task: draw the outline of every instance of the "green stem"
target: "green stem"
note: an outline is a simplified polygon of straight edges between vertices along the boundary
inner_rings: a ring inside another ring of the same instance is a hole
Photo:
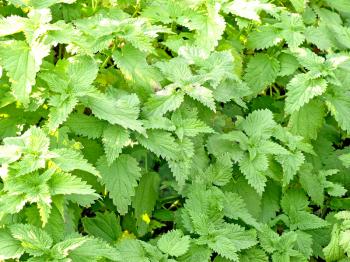
[[[115,49],[116,45],[116,44],[114,41],[113,46],[111,50],[111,54],[107,56],[103,62],[100,67],[100,69],[103,69],[108,63]]]
[[[147,173],[148,171],[148,155],[146,151],[145,153],[145,169]]]
[[[106,66],[109,61],[111,57],[110,55],[108,56],[107,56],[105,60],[103,62],[100,67],[100,69],[102,69]]]
[[[59,44],[58,49],[58,60],[61,60],[62,58],[63,48],[61,44]]]

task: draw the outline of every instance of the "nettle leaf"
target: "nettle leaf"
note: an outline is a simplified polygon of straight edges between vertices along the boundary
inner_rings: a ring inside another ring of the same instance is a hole
[[[12,90],[15,97],[22,103],[26,106],[29,104],[29,100],[33,85],[35,84],[36,73],[39,71],[42,60],[49,52],[49,48],[43,44],[37,43],[30,47],[28,44],[23,41],[10,40],[0,42],[0,62],[1,66],[5,69],[12,84]]]
[[[279,43],[283,40],[278,29],[274,27],[268,26],[260,26],[254,31],[250,33],[248,37],[248,41],[247,45],[249,48],[262,49],[268,48],[278,44]]]
[[[350,106],[350,100],[347,95],[348,94],[337,94],[334,96],[327,96],[327,98],[326,103],[328,108],[342,129],[348,132],[350,132],[350,123],[348,118],[346,117],[349,112]]]
[[[113,243],[121,236],[122,232],[120,225],[119,217],[116,217],[116,215],[112,213],[107,212],[105,213],[97,213],[95,218],[90,218],[86,217],[82,218],[82,223],[84,227],[84,230],[89,233],[89,234],[103,239],[108,242],[112,244]]]
[[[120,69],[123,74],[125,79],[136,85],[144,87],[151,90],[159,87],[160,85],[159,81],[161,77],[159,71],[154,67],[148,64],[146,58],[147,54],[143,52],[128,44],[119,51],[115,51],[112,56],[114,60]]]
[[[67,173],[54,173],[48,182],[49,184],[50,190],[52,195],[57,195],[61,194],[65,195],[72,194],[86,195],[90,195],[98,197],[97,193],[96,195],[94,189],[84,181],[82,181],[79,177],[71,175]]]
[[[147,137],[140,135],[137,136],[137,139],[140,143],[143,146],[147,149],[154,153],[158,156],[160,156],[166,159],[173,159],[175,160],[179,158],[179,154],[180,150],[178,145],[175,141],[174,137],[169,132],[158,130],[148,130],[147,133]]]
[[[76,169],[82,170],[90,173],[96,175],[94,176],[99,176],[99,173],[94,166],[87,161],[79,151],[73,149],[63,148],[59,148],[61,149],[56,149],[52,150],[52,152],[57,154],[57,157],[53,158],[53,162],[59,166],[63,171],[68,172],[72,171]]]
[[[0,232],[0,258],[6,260],[4,259],[9,259],[14,258],[12,259],[18,258],[23,254],[24,250],[22,246],[20,241],[13,238],[11,234],[8,229],[1,229]]]
[[[266,54],[257,54],[250,59],[247,65],[246,72],[244,79],[248,84],[252,91],[257,94],[264,90],[266,87],[274,82],[277,76],[280,69],[280,65],[278,61],[275,57],[270,56]]]
[[[259,22],[260,18],[259,13],[262,11],[268,11],[272,10],[274,6],[271,4],[265,3],[261,1],[255,1],[237,0],[233,0],[235,1],[229,3],[226,7],[226,11],[227,11],[241,17]]]
[[[66,60],[61,60],[56,65],[54,72],[43,72],[40,76],[48,85],[51,90],[57,94],[49,98],[49,105],[51,105],[48,124],[48,128],[51,130],[57,129],[59,125],[65,121],[78,103],[79,98],[93,91],[92,84],[97,75],[98,70],[96,62],[91,57],[85,56],[77,56]]]
[[[135,217],[141,225],[144,223],[148,223],[144,220],[144,216],[150,217],[154,208],[159,197],[159,193],[160,177],[156,172],[150,172],[143,175],[140,180],[139,184],[136,190],[135,195],[132,201],[132,206],[135,211]]]
[[[170,255],[171,256],[175,256],[177,257],[182,255],[186,253],[189,247],[190,241],[190,237],[188,236],[184,236],[181,230],[174,230],[166,233],[167,234],[162,235],[160,239],[158,240],[157,245],[161,251]]]
[[[43,230],[37,227],[27,224],[14,224],[10,226],[10,232],[13,238],[19,241],[24,250],[28,253],[34,256],[38,256],[42,255],[49,250],[51,246],[53,241],[51,237]]]
[[[313,98],[322,95],[326,91],[327,87],[327,81],[321,78],[312,79],[309,75],[305,74],[297,74],[291,81],[287,86],[288,91],[286,101],[286,113],[292,113],[299,110],[302,106],[306,104]]]
[[[215,102],[212,90],[209,90],[211,89],[205,87],[198,84],[195,84],[191,85],[184,87],[184,92],[192,98],[198,101],[209,108],[213,111],[215,112],[216,110]]]
[[[149,98],[145,104],[143,109],[146,116],[151,117],[157,117],[161,116],[170,111],[173,111],[180,107],[184,100],[184,96],[183,92],[177,92],[170,88],[168,89],[164,89],[155,93],[154,95]]]
[[[290,191],[282,198],[281,203],[282,208],[289,217],[290,221],[290,228],[296,230],[294,229],[307,230],[316,229],[329,226],[328,222],[322,219],[317,216],[306,211],[309,202],[303,192],[294,190]]]
[[[317,100],[312,100],[297,111],[292,113],[288,125],[289,129],[290,127],[291,132],[297,135],[300,135],[307,139],[316,139],[319,130],[324,123],[325,108],[323,103]],[[307,121],[311,115],[314,121]]]
[[[69,117],[65,123],[65,125],[69,127],[72,132],[78,135],[86,136],[86,137],[94,139],[101,137],[103,133],[103,131],[107,124],[104,121],[100,120],[93,116],[88,116],[84,114],[74,113],[69,116]]]
[[[132,156],[123,154],[118,157],[111,165],[108,165],[107,159],[102,156],[98,162],[98,168],[101,173],[101,179],[106,188],[109,192],[114,204],[115,204],[119,213],[123,215],[127,213],[128,207],[131,203],[132,198],[135,194],[135,189],[141,176],[141,171],[136,160]]]
[[[118,126],[108,126],[103,132],[102,138],[102,142],[104,146],[104,149],[106,154],[106,158],[109,164],[112,164],[113,162],[119,155],[122,151],[122,148],[129,144],[129,140],[130,142],[129,136],[129,132],[125,129],[122,128]]]
[[[246,231],[241,227],[237,225],[233,224],[224,224],[222,229],[219,229],[214,232],[211,238],[208,242],[208,246],[222,256],[226,258],[234,261],[238,261],[238,256],[237,252],[241,250],[250,248],[256,244],[256,235],[255,231],[251,230],[250,231]]]
[[[125,128],[137,131],[143,134],[144,130],[141,122],[138,118],[140,109],[139,108],[140,101],[136,94],[125,95],[116,100],[112,97],[100,93],[96,93],[84,97],[83,102],[87,107],[91,108],[92,112],[97,118],[105,120],[112,124],[117,124]]]

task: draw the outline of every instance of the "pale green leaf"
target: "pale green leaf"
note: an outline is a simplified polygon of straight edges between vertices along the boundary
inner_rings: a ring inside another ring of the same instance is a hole
[[[327,96],[327,101],[326,101],[328,109],[329,109],[341,128],[349,133],[350,133],[350,122],[348,117],[347,117],[350,113],[350,100],[348,95],[347,93],[345,94],[337,94],[333,96]]]
[[[244,79],[248,84],[252,91],[257,94],[264,90],[266,87],[274,82],[278,74],[280,69],[280,65],[278,60],[274,57],[262,53],[254,56],[250,59],[247,65],[245,72]]]
[[[157,245],[161,251],[170,255],[170,256],[174,256],[177,257],[182,255],[186,253],[189,247],[190,241],[190,237],[188,236],[184,236],[181,230],[172,230],[161,236],[157,243]]]
[[[68,173],[54,173],[48,182],[50,189],[52,195],[56,195],[61,194],[65,195],[72,194],[90,195],[97,196],[94,189],[84,181],[79,178],[79,177],[72,175]]]
[[[286,113],[292,113],[299,110],[302,106],[306,104],[313,98],[322,95],[326,91],[327,87],[327,81],[321,78],[314,79],[310,79],[307,74],[298,74],[293,78],[287,86],[287,90],[288,90],[287,94],[286,103]]]
[[[86,106],[90,107],[93,113],[96,117],[107,121],[112,124],[117,124],[125,128],[128,128],[140,132],[144,132],[144,128],[142,126],[142,121],[138,120],[139,112],[140,111],[139,106],[140,102],[136,94],[125,95],[116,100],[116,99],[100,93],[96,93],[84,97],[83,102]]]
[[[261,26],[256,29],[256,30],[251,32],[248,36],[248,41],[247,46],[250,48],[259,49],[263,49],[271,47],[278,44],[283,40],[280,34],[279,30],[271,26]]]
[[[52,152],[57,154],[57,157],[53,158],[52,161],[60,167],[63,171],[68,172],[72,171],[77,169],[85,171],[95,175],[95,176],[99,176],[99,173],[94,166],[87,161],[79,151],[73,149],[65,148],[59,148],[61,149],[56,149],[52,150]]]
[[[49,250],[51,246],[53,241],[49,235],[43,230],[37,227],[27,224],[14,224],[9,227],[12,237],[17,240],[20,241],[21,245],[26,252],[30,254],[35,256],[39,256],[43,254]]]
[[[12,258],[19,258],[22,254],[24,251],[20,241],[13,238],[10,233],[7,229],[0,229],[0,259],[4,260]]]
[[[198,101],[209,108],[213,111],[215,112],[216,110],[216,108],[212,90],[209,89],[198,84],[195,84],[191,85],[185,86],[183,90],[184,90],[186,94],[190,96],[192,98]]]
[[[107,161],[109,165],[117,158],[122,151],[122,148],[128,145],[129,141],[130,141],[129,136],[129,132],[125,129],[122,128],[118,126],[108,126],[103,132],[102,138],[102,142],[104,147],[105,152]]]
[[[297,135],[300,135],[307,139],[317,139],[317,134],[319,130],[322,126],[324,122],[324,117],[325,111],[324,104],[317,100],[312,100],[297,111],[292,113],[289,121],[288,126],[290,128],[291,132]],[[312,116],[313,121],[310,121],[310,116]]]
[[[48,48],[40,44],[34,44],[31,48],[23,41],[8,40],[10,41],[0,42],[0,62],[1,66],[5,69],[9,77],[12,84],[12,90],[15,97],[21,102],[25,105],[28,105],[31,91],[32,91],[32,87],[35,83],[36,74],[39,70],[43,58],[48,55]]]

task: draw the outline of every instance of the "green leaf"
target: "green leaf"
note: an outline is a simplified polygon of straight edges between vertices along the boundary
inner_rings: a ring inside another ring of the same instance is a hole
[[[139,180],[141,176],[140,169],[137,162],[134,158],[129,155],[122,154],[109,166],[105,157],[101,157],[98,163],[98,168],[101,173],[101,179],[106,188],[109,192],[111,198],[116,206],[119,213],[123,215],[128,212],[128,206],[131,204],[132,198],[135,194],[135,190],[138,184],[138,180]]]
[[[319,205],[323,205],[324,199],[324,182],[315,174],[306,168],[302,168],[300,171],[299,179],[302,186],[314,202]]]
[[[52,195],[57,195],[61,194],[65,195],[72,194],[91,195],[97,197],[99,197],[98,196],[89,184],[82,180],[78,177],[67,173],[58,172],[53,174],[48,182],[50,189]]]
[[[95,139],[101,137],[104,129],[105,129],[106,125],[105,121],[100,120],[93,116],[88,116],[84,114],[74,113],[69,116],[69,117],[65,123],[65,125],[69,127],[72,132],[78,135],[86,136],[89,138],[93,138]]]
[[[122,128],[118,126],[108,126],[103,132],[102,139],[102,143],[103,143],[107,161],[109,165],[112,164],[115,159],[119,156],[122,151],[122,148],[128,145],[129,141],[130,141],[129,136],[129,132],[125,129]]]
[[[226,216],[232,219],[241,219],[246,223],[255,227],[259,227],[258,223],[249,212],[246,207],[246,205],[244,201],[238,194],[229,192],[225,194],[224,206],[224,210],[225,216]]]
[[[1,18],[0,21],[0,34],[1,38],[3,36],[10,35],[23,31],[26,25],[26,19],[22,17],[16,15],[12,15],[10,16]]]
[[[116,248],[119,254],[119,261],[141,262],[148,262],[150,261],[147,257],[146,253],[141,243],[141,241],[134,239],[129,239],[125,238],[118,242]]]
[[[302,13],[305,9],[306,5],[308,1],[306,0],[290,0],[290,1],[292,4],[294,8],[297,12]]]
[[[255,137],[259,139],[265,139],[269,138],[272,134],[276,126],[276,122],[274,121],[272,112],[270,110],[264,109],[266,110],[256,110],[248,115],[245,119],[246,120],[242,121],[241,126],[244,132],[250,137]]]
[[[99,176],[99,174],[95,167],[87,161],[79,151],[73,149],[65,148],[61,148],[59,149],[55,149],[51,151],[56,154],[59,155],[51,160],[60,167],[63,171],[68,172],[72,171],[77,169],[85,171],[95,175],[95,176]]]
[[[209,261],[212,251],[206,247],[201,245],[196,245],[191,243],[190,247],[187,253],[184,255],[176,259],[179,261],[182,262],[190,262],[205,261]]]
[[[345,0],[340,0],[335,2],[330,0],[326,0],[325,2],[332,8],[333,8],[341,12],[350,13],[350,3]]]
[[[248,38],[248,42],[247,44],[248,48],[261,49],[263,49],[271,47],[278,44],[283,40],[278,29],[275,28],[270,26],[260,26],[254,31],[249,34]]]
[[[339,157],[339,158],[345,167],[348,168],[350,167],[350,153],[346,154],[344,154],[340,156]]]
[[[112,97],[108,97],[107,95],[99,93],[95,93],[84,97],[83,102],[87,107],[90,107],[93,113],[97,118],[105,120],[112,124],[117,124],[127,129],[134,130],[141,133],[145,132],[141,121],[137,119],[140,111],[139,106],[140,102],[136,94],[125,95],[116,100]]]
[[[325,111],[324,104],[317,100],[312,100],[297,111],[292,113],[289,121],[288,126],[290,128],[291,132],[297,135],[300,135],[307,139],[316,139],[319,130],[322,126],[324,122],[324,117]],[[309,121],[310,116],[312,116],[313,121]]]
[[[248,262],[252,261],[261,262],[265,262],[269,261],[267,256],[264,251],[258,248],[254,247],[251,248],[246,250],[244,250],[239,256],[239,261],[242,262]]]
[[[158,174],[154,172],[150,172],[143,175],[140,180],[138,187],[136,189],[135,195],[132,201],[132,206],[135,211],[135,218],[139,221],[141,221],[144,214],[150,216],[155,206],[159,196],[159,192],[160,178]]]
[[[313,98],[321,95],[325,92],[327,88],[327,84],[326,80],[320,78],[314,79],[310,79],[307,74],[298,74],[293,78],[287,86],[287,90],[288,90],[287,94],[286,103],[286,113],[292,113],[299,110],[302,106],[306,104]]]
[[[238,256],[237,252],[241,250],[248,249],[256,244],[256,235],[255,231],[251,230],[244,230],[244,228],[234,224],[224,224],[222,228],[215,231],[210,242],[209,241],[208,246],[222,256],[229,259],[234,261],[238,261]]]
[[[283,54],[279,55],[278,59],[280,63],[280,68],[281,66],[280,72],[277,74],[280,76],[287,76],[293,74],[299,67],[299,63],[297,59],[292,55],[287,53],[281,53]]]
[[[195,44],[201,47],[206,50],[211,51],[217,46],[218,42],[221,38],[226,26],[225,19],[219,14],[220,8],[215,4],[208,3],[206,6],[207,12],[203,15],[195,17],[193,20],[195,24],[196,33],[195,36]]]
[[[50,106],[52,106],[50,110],[48,124],[47,124],[49,129],[51,130],[55,130],[56,129],[67,119],[69,115],[74,109],[78,102],[79,101],[75,98],[70,98],[62,100],[61,101],[62,97],[56,96],[52,96],[49,102]]]
[[[330,111],[338,123],[338,124],[341,128],[349,133],[350,133],[350,122],[347,116],[350,112],[349,113],[350,105],[350,100],[347,94],[337,94],[333,96],[327,96],[327,101],[326,99],[327,106]]]
[[[231,2],[230,2],[228,6],[226,7],[228,12],[241,17],[259,22],[260,22],[260,18],[259,13],[263,10],[267,11],[271,10],[274,6],[271,4],[266,3],[259,1],[236,0],[235,0]]]
[[[137,139],[140,143],[143,146],[147,149],[154,153],[158,156],[160,156],[166,159],[174,159],[174,160],[179,158],[179,147],[175,140],[171,135],[171,133],[165,131],[155,130],[148,130],[147,133],[147,137],[146,137],[139,135],[138,134]]]
[[[297,239],[294,248],[302,253],[306,258],[310,259],[311,255],[312,257],[313,251],[312,247],[313,241],[312,236],[302,231],[297,231]]]
[[[29,104],[29,100],[32,89],[32,87],[35,83],[36,73],[39,71],[42,60],[46,55],[47,57],[49,51],[47,47],[39,43],[35,43],[31,48],[23,41],[11,40],[0,42],[0,65],[5,69],[12,84],[12,90],[14,95],[18,101],[22,103],[26,106]]]
[[[184,92],[192,98],[198,101],[215,112],[216,110],[216,108],[212,90],[209,90],[211,89],[205,87],[198,84],[192,84],[194,85],[189,85],[184,87]]]
[[[147,100],[143,109],[146,116],[150,117],[154,117],[161,116],[170,111],[173,111],[180,107],[180,106],[184,100],[184,96],[183,92],[176,92],[171,89],[164,89],[156,93]]]
[[[266,87],[274,82],[278,74],[280,69],[280,65],[278,61],[275,57],[270,56],[266,54],[258,54],[252,57],[251,57],[247,65],[245,72],[244,79],[248,84],[255,95],[263,91]]]
[[[260,154],[255,157],[255,158],[251,160],[247,157],[244,157],[241,161],[240,159],[239,166],[241,171],[248,181],[249,185],[251,185],[258,193],[260,196],[263,192],[267,181],[267,179],[263,172],[268,168],[268,164],[266,155]]]
[[[49,250],[53,242],[50,236],[46,232],[39,228],[28,224],[14,224],[9,227],[12,236],[21,243],[21,245],[26,252],[34,256],[39,256],[43,254]]]
[[[328,262],[329,261],[338,261],[344,257],[344,251],[340,245],[339,243],[340,239],[340,230],[339,225],[335,224],[333,227],[331,236],[331,240],[327,246],[323,249],[323,251]]]
[[[86,217],[82,218],[82,222],[85,231],[94,236],[102,239],[112,244],[121,236],[122,232],[120,225],[120,219],[113,213],[106,212],[104,213],[96,213],[96,217],[90,218]]]
[[[276,156],[276,160],[281,164],[283,171],[283,184],[284,186],[288,185],[293,178],[297,173],[297,172],[301,166],[304,162],[304,155],[299,151],[297,151],[299,152],[282,155]]]
[[[172,116],[172,119],[171,119],[174,124],[176,128],[175,132],[180,139],[183,139],[184,136],[190,137],[194,137],[201,133],[212,133],[215,131],[207,125],[202,121],[198,119],[194,118],[186,118],[182,115],[180,111],[176,111]]]
[[[158,248],[163,252],[168,254],[168,255],[177,257],[182,255],[186,253],[189,247],[190,241],[190,237],[188,236],[184,236],[181,230],[172,230],[161,236],[157,243]]]
[[[13,258],[18,258],[23,254],[24,250],[22,246],[21,247],[21,242],[13,238],[9,231],[6,229],[0,229],[0,259],[6,260],[7,259]]]
[[[97,261],[101,259],[99,258],[106,258],[113,261],[117,261],[119,254],[116,250],[116,249],[112,247],[104,241],[100,239],[96,238],[89,237],[88,239],[87,236],[83,244],[76,248],[71,252],[70,253],[68,257],[75,261],[83,260],[84,261]]]
[[[112,56],[118,66],[123,74],[126,80],[138,86],[144,87],[150,90],[161,87],[159,81],[161,77],[160,74],[156,68],[148,64],[146,60],[147,55],[129,44],[127,44],[119,51],[115,50]]]

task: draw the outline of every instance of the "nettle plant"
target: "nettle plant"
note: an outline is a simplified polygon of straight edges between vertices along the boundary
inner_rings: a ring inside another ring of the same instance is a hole
[[[350,2],[345,0],[9,0],[0,2],[0,261],[44,261],[199,262],[254,261],[259,262],[350,261],[350,142]]]

